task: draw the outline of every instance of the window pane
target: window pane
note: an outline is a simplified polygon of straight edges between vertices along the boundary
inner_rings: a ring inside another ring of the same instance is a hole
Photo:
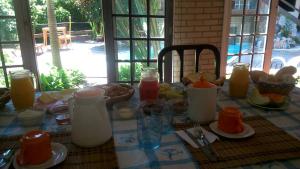
[[[237,56],[228,56],[227,59],[226,74],[231,74],[232,72],[233,66],[235,62],[236,64],[239,60],[239,57]]]
[[[246,2],[246,6],[245,13],[248,14],[255,14],[256,13],[257,5],[257,1],[259,0],[247,0]]]
[[[129,38],[129,18],[127,17],[116,17],[115,20],[116,29],[116,33],[115,34],[117,38]]]
[[[259,14],[269,14],[270,4],[270,0],[260,0],[259,3]]]
[[[0,40],[3,41],[18,41],[18,37],[16,23],[16,19],[1,19],[0,22]]]
[[[3,51],[5,63],[6,66],[15,65],[22,65],[23,63],[21,55],[20,46],[15,44],[2,44]]]
[[[268,18],[270,17],[266,16],[258,16],[257,19],[257,24],[256,33],[261,33],[259,34],[263,33],[267,33],[268,22]]]
[[[113,6],[113,12],[116,14],[128,14],[129,12],[128,4],[128,0],[114,0],[113,3],[114,1]]]
[[[147,13],[147,1],[145,0],[132,0],[132,12],[133,14],[146,15]]]
[[[239,37],[229,37],[228,42],[229,46],[228,44],[228,53],[229,55],[238,54],[240,50],[240,46],[241,38]]]
[[[116,52],[117,50],[117,58],[115,59],[120,60],[130,60],[130,49],[129,45],[130,45],[129,41],[116,41],[114,42],[118,44],[116,45],[117,47]]]
[[[150,21],[150,36],[153,38],[164,38],[164,18],[151,18]]]
[[[151,41],[151,48],[150,55],[150,59],[157,59],[159,53],[164,47],[164,41]]]
[[[254,34],[255,22],[255,16],[245,16],[244,21],[244,28],[243,32],[244,36],[245,34],[249,35],[250,34]]]
[[[150,15],[164,15],[165,13],[165,0],[150,0]]]
[[[118,63],[118,80],[121,81],[129,81],[131,80],[130,67],[130,63],[128,62],[126,63]]]
[[[241,29],[242,17],[231,17],[230,30],[230,35],[241,35]]]
[[[243,38],[242,49],[242,53],[245,54],[252,53],[253,45],[253,38],[254,40],[253,36],[244,36]]]
[[[147,64],[145,63],[136,62],[134,66],[135,70],[134,72],[135,72],[134,80],[135,80],[139,81],[141,78],[141,76],[142,68],[146,67]]]
[[[245,0],[232,0],[232,14],[242,14],[243,13],[244,1]]]
[[[147,59],[147,41],[141,40],[136,40],[138,41],[133,41],[133,46],[134,44],[133,49],[134,59],[137,60]]]
[[[149,67],[156,68],[157,68],[157,62],[151,62],[149,66]]]
[[[3,69],[1,67],[0,72],[0,87],[3,87],[1,88],[6,87],[4,75]]]
[[[0,16],[15,16],[14,8],[13,7],[13,1],[11,0],[3,0],[5,1],[1,1],[0,10]]]
[[[146,38],[147,36],[147,18],[137,17],[132,18],[133,22],[132,21],[133,25],[133,37],[136,38]]]
[[[135,80],[139,81],[141,78],[141,73],[142,69],[148,67],[157,68],[157,64],[156,62],[152,62],[148,65],[150,66],[147,66],[147,63],[143,62],[137,62],[137,64],[136,62],[134,66],[135,68],[135,75],[134,80]]]
[[[251,64],[251,61],[252,55],[242,55],[240,61],[240,62],[245,63]]]
[[[261,36],[256,36],[255,41],[255,47],[254,52],[257,53],[263,53],[265,52],[266,42],[266,36],[264,35],[259,35]]]
[[[262,54],[255,54],[253,57],[253,61],[252,70],[261,70],[263,69],[264,55]]]

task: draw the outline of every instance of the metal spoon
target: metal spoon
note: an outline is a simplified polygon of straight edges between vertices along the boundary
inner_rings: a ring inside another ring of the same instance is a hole
[[[9,164],[12,157],[14,153],[14,149],[9,149],[5,150],[1,155],[0,153],[0,169],[4,168],[7,164]]]

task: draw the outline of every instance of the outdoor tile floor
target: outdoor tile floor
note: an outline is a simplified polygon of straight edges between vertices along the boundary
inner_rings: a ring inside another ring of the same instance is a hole
[[[83,42],[73,42],[66,47],[60,48],[60,53],[62,65],[65,69],[75,69],[79,70],[87,77],[88,83],[93,83],[102,84],[107,82],[106,75],[107,77],[106,59],[104,42],[87,41]],[[52,63],[52,58],[51,49],[49,45],[43,49],[44,52],[37,56],[38,68],[40,73],[48,73],[50,69],[48,65]]]

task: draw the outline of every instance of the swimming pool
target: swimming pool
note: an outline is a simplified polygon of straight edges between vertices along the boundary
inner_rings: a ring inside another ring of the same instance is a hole
[[[233,44],[230,44],[228,47],[228,55],[238,54],[240,50],[240,44],[238,43],[236,44],[231,45]],[[250,43],[243,43],[242,46],[242,52],[248,53],[247,51],[253,50],[252,49],[252,45],[251,47]]]

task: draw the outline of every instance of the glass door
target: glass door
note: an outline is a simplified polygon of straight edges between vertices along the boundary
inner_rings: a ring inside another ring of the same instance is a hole
[[[161,49],[168,43],[166,38],[167,16],[166,7],[168,3],[163,0],[113,0],[112,5],[112,9],[110,17],[112,21],[112,33],[111,38],[112,44],[111,48],[107,42],[106,45],[106,49],[113,48],[112,54],[108,60],[112,60],[112,66],[108,69],[115,69],[114,73],[108,76],[115,76],[114,81],[122,83],[134,83],[139,81],[142,68],[147,66],[152,67],[157,67],[156,60],[157,62],[157,56]]]
[[[0,70],[0,87],[9,87],[9,80],[8,76],[10,71],[19,70],[19,69],[23,69],[23,62],[21,54],[20,43],[17,30],[16,18],[13,5],[13,0],[4,0],[6,1],[1,1],[0,6],[0,57],[1,61]]]
[[[270,10],[271,0],[231,0],[231,7],[230,26],[228,38],[226,75],[232,73],[233,64],[239,62],[250,63],[250,70],[262,70],[264,65],[265,56],[267,44],[267,38],[268,28],[270,17]]]

